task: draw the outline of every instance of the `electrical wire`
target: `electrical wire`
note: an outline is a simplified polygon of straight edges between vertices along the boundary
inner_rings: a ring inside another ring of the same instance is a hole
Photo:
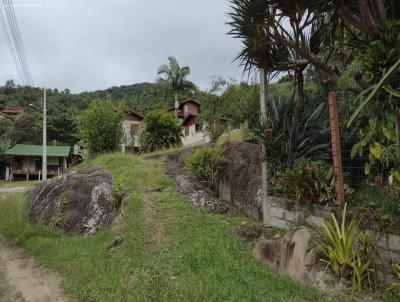
[[[3,0],[3,2],[9,26],[12,39],[16,53],[17,58],[20,64],[22,75],[26,84],[29,85],[33,85],[32,77],[31,76],[27,63],[25,49],[24,49],[20,32],[15,14],[13,5],[12,1],[8,0]]]
[[[26,84],[22,74],[21,68],[18,61],[17,57],[16,52],[12,43],[10,35],[8,31],[4,16],[2,11],[0,7],[0,17],[2,26],[5,36],[6,40],[12,56],[14,64],[17,70],[18,75],[21,83],[24,84]]]

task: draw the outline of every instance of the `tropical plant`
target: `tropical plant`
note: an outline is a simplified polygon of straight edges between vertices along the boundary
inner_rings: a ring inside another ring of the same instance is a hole
[[[400,162],[400,145],[396,143],[396,134],[395,129],[396,119],[395,115],[387,114],[386,121],[380,121],[376,118],[371,118],[367,127],[360,130],[360,141],[352,147],[351,156],[354,157],[360,157],[365,156],[369,159],[365,163],[364,170],[366,175],[374,174],[373,175],[387,176],[390,170],[399,166]]]
[[[349,224],[347,222],[347,204],[345,204],[342,214],[340,226],[335,215],[332,212],[332,224],[324,220],[322,228],[323,240],[321,249],[323,256],[322,261],[327,264],[338,277],[352,280],[353,289],[352,294],[356,289],[361,290],[367,279],[370,288],[373,288],[373,281],[370,272],[374,272],[374,263],[376,251],[376,239],[375,237],[365,233],[358,234],[358,228],[362,220],[356,216],[353,216]]]
[[[140,148],[142,152],[152,152],[157,150],[166,149],[173,147],[179,146],[181,143],[181,139],[183,128],[180,123],[171,113],[159,109],[151,112],[146,116],[142,122],[143,126],[140,135],[139,139],[140,143]]]
[[[329,122],[325,103],[320,104],[315,108],[310,108],[307,110],[300,110],[293,98],[286,100],[279,98],[271,101],[268,105],[268,118],[266,122],[259,123],[254,130],[255,134],[262,140],[266,147],[266,155],[269,160],[274,160],[270,165],[275,165],[279,163],[285,167],[291,167],[295,159],[302,157],[312,158],[322,160],[326,160],[328,157],[330,146],[326,139],[330,132]]]
[[[117,104],[111,101],[106,101],[94,100],[85,111],[84,111],[77,117],[79,136],[83,141],[91,156],[102,153],[119,151],[123,133],[122,124],[122,116],[124,108],[124,104],[120,103]]]
[[[211,147],[207,146],[193,152],[186,162],[186,167],[190,173],[201,181],[205,182],[214,192],[216,195],[218,190],[218,185],[217,181],[218,171],[219,166],[223,160],[223,150],[218,147]]]
[[[186,78],[190,75],[190,69],[188,66],[180,67],[177,61],[173,56],[168,57],[169,63],[168,65],[161,65],[158,70],[157,74],[165,76],[159,78],[159,83],[167,85],[174,92],[175,100],[175,108],[179,107],[179,102],[178,97],[180,92],[188,89],[195,90],[196,86],[190,81]]]
[[[340,226],[337,219],[333,212],[331,215],[332,219],[332,223],[325,220],[322,227],[323,237],[322,249],[323,257],[322,261],[328,265],[333,271],[336,274],[341,278],[349,279],[353,274],[354,268],[355,252],[354,245],[356,241],[358,233],[358,228],[360,224],[361,220],[353,215],[349,225],[346,224],[347,207],[346,203],[342,212],[341,222]]]
[[[268,99],[268,82],[270,78],[270,74],[287,69],[286,63],[290,54],[287,47],[274,42],[271,24],[274,23],[276,16],[273,10],[268,9],[269,1],[265,0],[250,1],[236,0],[231,0],[230,22],[228,22],[231,28],[229,34],[235,38],[240,39],[243,45],[242,49],[236,58],[244,68],[244,72],[250,72],[255,71],[259,72],[260,82],[260,120],[264,122],[267,118],[267,112],[266,108]],[[268,192],[268,167],[265,159],[266,153],[264,144],[262,147],[263,158],[262,165],[263,174],[262,172],[262,202],[265,202]]]
[[[333,172],[331,167],[328,167],[321,163],[315,162],[301,158],[295,161],[293,169],[286,170],[279,179],[279,185],[284,187],[290,194],[293,194],[297,202],[302,203],[325,203],[333,201],[335,197]]]

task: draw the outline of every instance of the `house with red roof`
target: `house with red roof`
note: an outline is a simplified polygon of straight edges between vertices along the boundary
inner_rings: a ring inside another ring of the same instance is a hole
[[[199,118],[201,104],[193,99],[188,99],[180,104],[177,108],[173,107],[168,110],[170,112],[174,114],[181,122],[184,128],[182,143],[184,146],[204,143],[209,141],[209,137],[205,131],[205,126],[199,121],[198,116]]]
[[[0,112],[0,118],[4,118],[4,117],[12,119],[16,119],[21,116],[24,112],[24,110],[19,108],[13,107],[6,107],[5,109]]]

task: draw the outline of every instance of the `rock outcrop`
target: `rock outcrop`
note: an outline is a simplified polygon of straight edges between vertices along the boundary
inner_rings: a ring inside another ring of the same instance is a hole
[[[196,205],[204,209],[209,212],[214,213],[218,213],[222,214],[228,211],[228,207],[225,206],[223,202],[218,199],[213,197],[212,191],[206,186],[202,184],[195,178],[191,176],[185,174],[181,174],[176,177],[177,190],[181,193],[187,196],[187,201],[192,204]]]
[[[92,234],[107,225],[112,221],[113,212],[112,207],[112,194],[113,178],[111,173],[103,169],[97,168],[89,168],[76,171],[66,174],[60,179],[48,183],[44,182],[35,187],[29,194],[27,204],[27,208],[30,219],[44,225],[57,227],[67,233],[74,234]]]
[[[167,174],[176,180],[177,191],[187,196],[187,201],[190,203],[198,206],[209,212],[222,214],[228,211],[229,209],[224,202],[213,196],[214,195],[211,189],[194,177],[188,174],[185,168],[185,162],[194,149],[187,149],[180,152],[172,153],[168,155],[165,162],[165,166]]]

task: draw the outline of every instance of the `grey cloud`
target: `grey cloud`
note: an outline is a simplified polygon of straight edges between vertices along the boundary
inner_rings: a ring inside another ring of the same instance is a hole
[[[229,29],[226,24],[229,2],[225,0],[103,0],[14,0],[15,9],[28,58],[30,69],[36,85],[62,89],[68,88],[75,92],[106,88],[111,86],[155,80],[158,66],[166,62],[169,55],[175,56],[182,65],[188,65],[192,68],[191,80],[204,89],[208,87],[210,75],[219,75],[241,79],[242,71],[233,60],[240,48],[240,43],[225,34]],[[0,74],[0,84],[10,78],[18,79],[3,33],[1,34],[0,62],[2,67]]]

